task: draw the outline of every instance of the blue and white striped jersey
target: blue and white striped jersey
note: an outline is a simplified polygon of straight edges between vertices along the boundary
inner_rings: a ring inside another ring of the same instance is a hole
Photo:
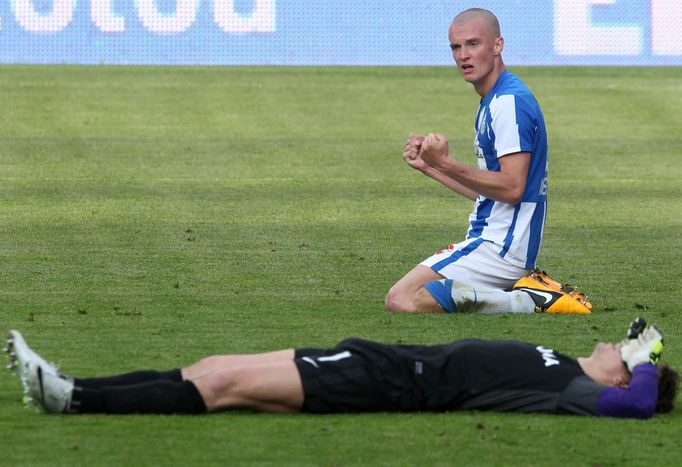
[[[531,159],[524,193],[520,204],[512,205],[479,196],[470,215],[467,239],[480,238],[492,242],[501,248],[500,256],[520,267],[533,269],[540,249],[546,215],[548,162],[547,153],[547,139],[543,115],[538,103],[530,91],[520,79],[508,71],[504,71],[486,97],[481,100],[475,123],[475,135],[474,145],[478,158],[478,167],[483,170],[500,171],[500,165],[498,159],[503,156],[519,152],[531,152]]]

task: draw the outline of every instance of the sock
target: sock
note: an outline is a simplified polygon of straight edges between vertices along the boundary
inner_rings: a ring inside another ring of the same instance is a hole
[[[447,279],[431,282],[425,286],[437,302],[448,312],[463,312],[487,314],[514,313],[531,313],[535,311],[535,304],[530,295],[522,291],[513,291],[507,292],[500,289],[492,289],[477,287],[472,287],[465,284],[457,284],[452,280]]]
[[[76,386],[95,389],[107,386],[123,386],[136,384],[146,382],[161,380],[167,380],[175,382],[182,382],[181,369],[174,369],[169,371],[161,372],[153,370],[145,370],[111,376],[91,378],[75,378],[74,383]]]
[[[72,412],[79,413],[136,414],[198,414],[207,412],[207,408],[197,388],[191,381],[175,382],[167,380],[157,380],[125,386],[111,386],[98,388],[74,387],[70,408]]]
[[[445,279],[443,280],[435,280],[425,285],[425,289],[429,292],[438,303],[446,312],[451,313],[458,311],[456,303],[453,299],[451,291],[453,284],[453,280],[449,279]]]

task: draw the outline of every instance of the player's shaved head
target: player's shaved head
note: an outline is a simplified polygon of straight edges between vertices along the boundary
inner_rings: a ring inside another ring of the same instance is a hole
[[[464,24],[476,19],[481,19],[492,36],[496,38],[501,36],[499,22],[496,16],[490,11],[480,8],[470,8],[459,13],[452,21],[452,26],[455,26],[459,24]]]

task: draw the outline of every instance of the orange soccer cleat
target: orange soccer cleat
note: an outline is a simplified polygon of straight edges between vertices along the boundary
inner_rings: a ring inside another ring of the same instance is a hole
[[[513,290],[518,290],[523,291],[529,294],[535,303],[536,307],[536,312],[541,313],[572,314],[591,314],[592,305],[586,295],[570,285],[563,285],[551,278],[543,271],[536,269],[521,279],[513,286]]]

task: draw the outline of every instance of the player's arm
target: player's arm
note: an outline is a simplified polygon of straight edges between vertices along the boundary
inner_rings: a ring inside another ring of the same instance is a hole
[[[614,417],[637,418],[643,419],[650,418],[654,415],[656,407],[658,394],[658,382],[655,364],[643,363],[633,369],[630,383],[627,388],[610,387],[601,391],[597,400],[598,415]]]
[[[424,139],[423,136],[412,134],[408,139],[404,147],[403,158],[409,166],[442,184],[450,190],[467,198],[474,200],[478,197],[478,193],[470,189],[453,179],[447,176],[425,163],[419,156],[421,149],[421,145]]]
[[[422,173],[427,176],[439,182],[454,192],[472,200],[476,200],[478,193],[468,188],[462,184],[442,173],[436,169],[425,164],[426,166]]]
[[[646,321],[638,317],[630,326],[627,339],[620,349],[621,358],[632,376],[630,382],[626,388],[607,388],[600,393],[597,402],[598,410],[600,415],[619,417],[644,418],[650,418],[655,414],[658,396],[658,381],[656,365],[660,360],[663,349],[663,336],[655,326],[646,326]]]
[[[491,199],[514,205],[520,202],[524,193],[531,154],[527,152],[519,152],[503,156],[498,159],[500,166],[500,172],[483,170],[465,165],[452,158],[448,152],[447,140],[443,135],[431,134],[422,142],[420,157],[426,164],[470,190]]]

